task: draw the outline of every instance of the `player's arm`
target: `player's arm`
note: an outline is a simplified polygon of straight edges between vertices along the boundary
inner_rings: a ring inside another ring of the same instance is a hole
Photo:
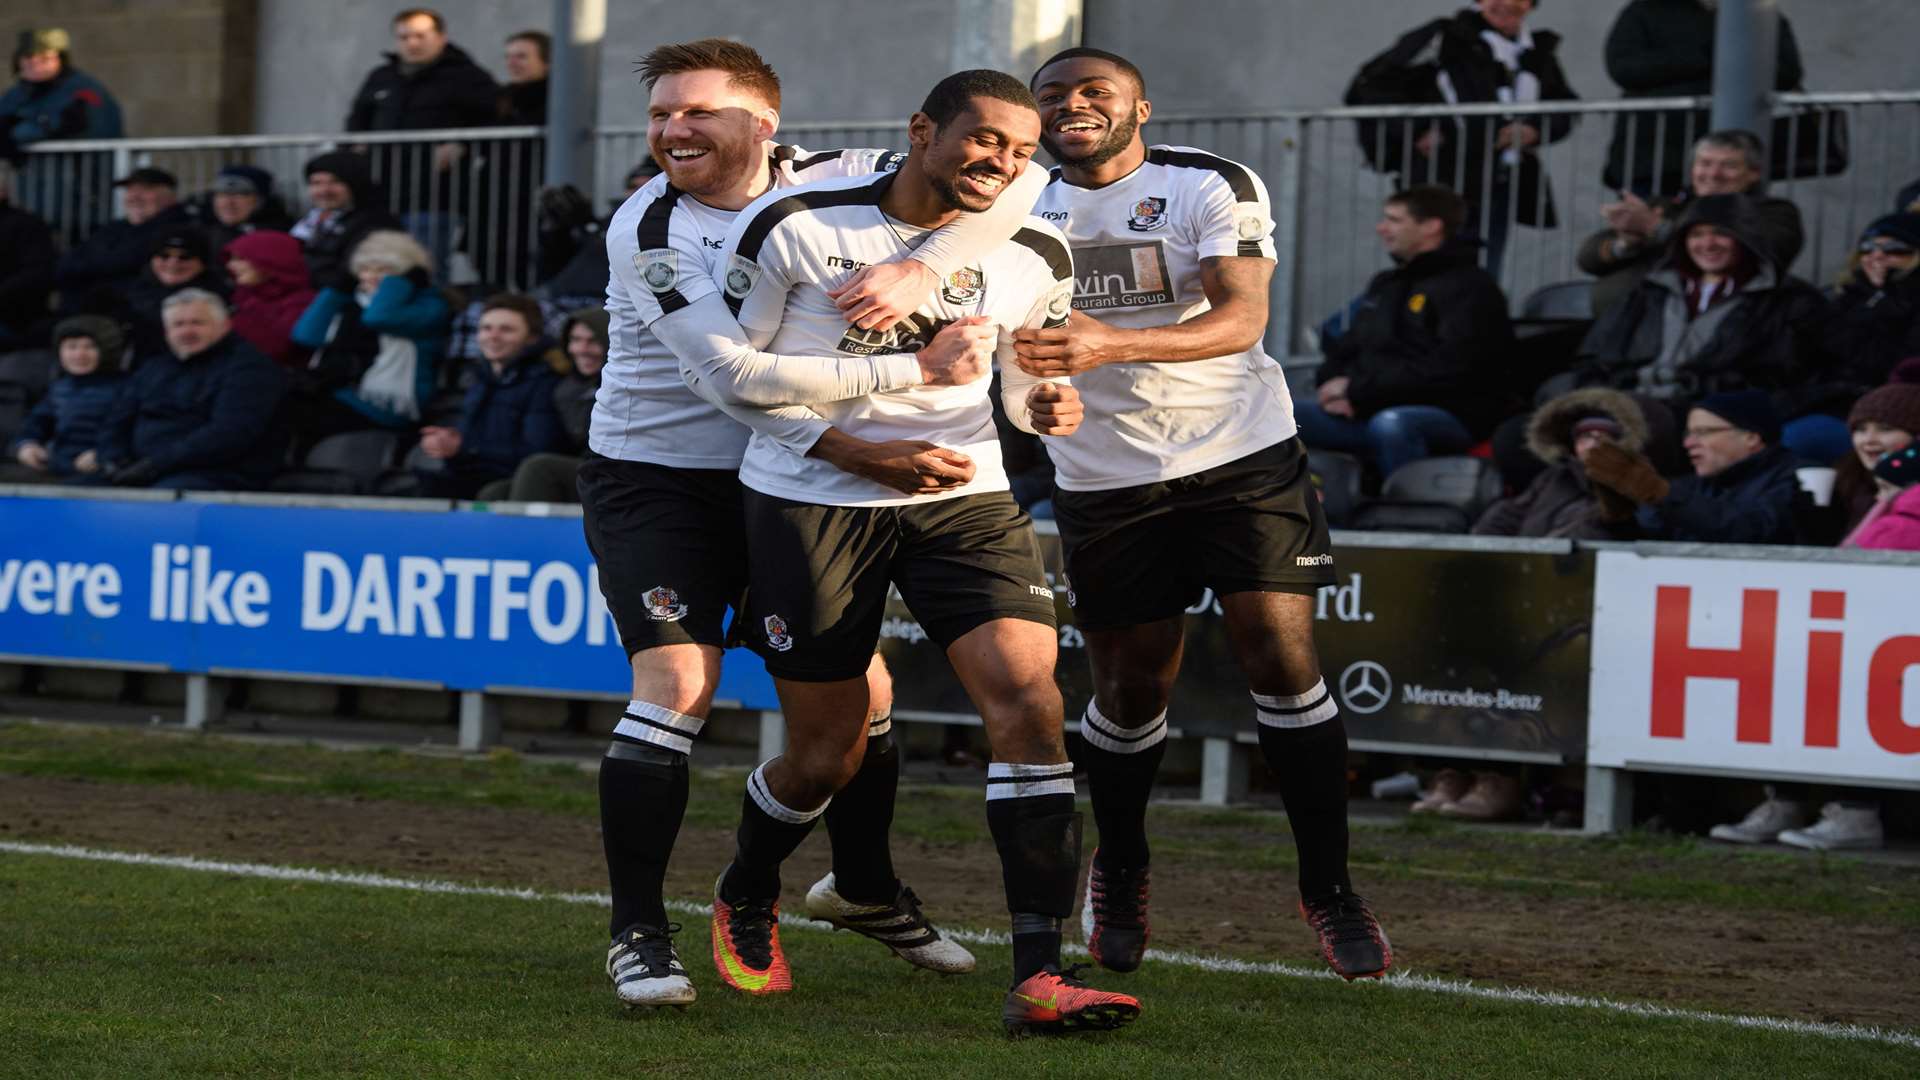
[[[1008,418],[1018,429],[1042,436],[1067,436],[1078,428],[1084,414],[1078,393],[1065,377],[1044,378],[1027,373],[1015,361],[1014,334],[1006,334],[1001,341],[998,355],[1001,380],[1001,403]],[[1030,313],[1022,325],[1031,329],[1063,326],[1070,309],[1073,282],[1069,271],[1064,280],[1057,281]]]

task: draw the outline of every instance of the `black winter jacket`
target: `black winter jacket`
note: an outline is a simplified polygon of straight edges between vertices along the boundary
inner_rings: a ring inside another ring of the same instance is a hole
[[[175,293],[188,288],[198,288],[226,297],[228,291],[224,275],[216,268],[209,268],[186,283],[174,286],[165,285],[156,278],[149,266],[108,303],[97,303],[91,306],[94,312],[107,315],[128,326],[135,365],[149,356],[167,352],[162,313],[162,303]]]
[[[1448,411],[1480,438],[1514,410],[1513,391],[1506,383],[1514,340],[1506,299],[1494,279],[1477,265],[1477,247],[1458,240],[1375,276],[1356,310],[1349,330],[1329,346],[1317,377],[1321,383],[1342,375],[1350,379],[1346,395],[1360,421],[1395,405],[1431,405]]]
[[[1886,382],[1894,366],[1907,357],[1920,356],[1920,272],[1911,272],[1899,280],[1889,280],[1884,287],[1874,287],[1863,275],[1827,293],[1833,309],[1821,340],[1832,380],[1851,387],[1854,397]]]
[[[169,352],[147,358],[131,378],[127,391],[118,398],[104,430],[99,455],[103,463],[124,465],[140,459],[150,460],[162,475],[187,471],[235,472],[256,483],[263,483],[277,471],[283,446],[277,420],[286,387],[281,369],[236,334],[231,333],[205,350],[182,361]]]
[[[0,349],[19,348],[32,328],[48,315],[48,301],[52,286],[55,249],[51,229],[45,221],[32,213],[12,207],[4,197],[0,197]]]
[[[404,73],[397,54],[386,54],[388,62],[370,72],[357,94],[345,125],[349,131],[398,131],[477,127],[497,124],[497,85],[491,76],[458,47],[449,43],[437,60],[410,74]],[[397,206],[407,210],[455,210],[464,208],[467,197],[465,178],[472,162],[464,158],[447,171],[432,171],[430,146],[389,144],[370,148],[390,164],[383,174]]]
[[[47,393],[25,419],[9,451],[10,458],[23,442],[38,443],[49,451],[49,472],[62,475],[74,473],[74,460],[87,450],[98,450],[106,424],[118,398],[125,388],[128,377],[119,371],[97,370],[84,376],[63,375],[53,382]]]
[[[334,287],[351,294],[358,286],[349,266],[351,252],[367,234],[377,230],[402,228],[399,221],[387,208],[385,190],[373,181],[366,156],[350,151],[336,151],[317,157],[308,163],[308,171],[323,171],[338,177],[352,192],[353,205],[350,210],[330,217],[317,226],[302,246],[315,289]]]
[[[55,268],[55,284],[61,292],[61,310],[66,313],[80,312],[89,302],[90,294],[101,289],[120,292],[133,283],[148,265],[154,243],[164,232],[192,226],[192,212],[183,204],[176,204],[138,225],[121,218],[97,229],[83,242],[60,258]]]
[[[564,450],[564,436],[554,404],[554,392],[560,378],[547,359],[548,347],[543,343],[528,347],[496,376],[492,365],[484,359],[473,362],[473,381],[465,393],[459,425],[461,448],[451,465],[456,472],[500,478],[510,477],[521,461],[532,454]]]
[[[1672,481],[1669,495],[1659,503],[1640,508],[1639,521],[1646,539],[1722,543],[1782,544],[1796,542],[1796,503],[1802,498],[1796,473],[1797,461],[1784,447],[1772,446],[1709,477],[1686,476]]]

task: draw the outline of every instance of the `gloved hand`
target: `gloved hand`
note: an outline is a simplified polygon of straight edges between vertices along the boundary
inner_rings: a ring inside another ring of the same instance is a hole
[[[130,463],[113,469],[106,477],[107,483],[114,486],[127,487],[142,487],[147,486],[160,477],[160,469],[151,459],[142,458]]]
[[[1611,442],[1604,442],[1590,450],[1583,460],[1589,476],[1595,483],[1611,489],[1639,504],[1654,504],[1666,498],[1671,486],[1644,456]]]

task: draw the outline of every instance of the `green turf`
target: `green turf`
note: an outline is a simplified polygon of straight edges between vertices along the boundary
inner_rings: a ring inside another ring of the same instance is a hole
[[[699,926],[680,938],[703,998],[687,1012],[625,1013],[614,1006],[596,953],[581,946],[600,936],[601,910],[556,902],[430,895],[0,854],[0,1075],[43,1077],[824,1076],[1154,1076],[1656,1077],[1728,1075],[1910,1077],[1920,1072],[1920,1053],[1893,1046],[1556,1007],[1477,1001],[1333,980],[1214,974],[1151,963],[1135,976],[1107,980],[1141,996],[1147,1013],[1125,1032],[1066,1040],[1006,1041],[997,1030],[1004,949],[981,949],[982,974],[945,979],[912,970],[849,936],[793,929],[785,935],[799,990],[781,999],[748,1000],[721,989],[712,975]]]
[[[1732,911],[1775,911],[1838,916],[1920,928],[1920,893],[1911,870],[1847,857],[1771,851],[1748,852],[1689,838],[1640,835],[1600,839],[1497,830],[1429,819],[1410,819],[1404,825],[1354,829],[1352,862],[1360,879],[1428,880],[1542,896],[1568,895],[1692,904]],[[0,721],[0,774],[81,778],[112,782],[175,783],[210,789],[355,796],[443,804],[496,806],[592,817],[598,806],[594,775],[573,764],[500,751],[478,758],[395,751],[343,751],[303,745],[161,732]],[[1269,812],[1156,806],[1151,821],[1156,852],[1193,864],[1291,873],[1295,857],[1284,816]],[[978,842],[984,825],[979,792],[975,788],[923,786],[898,804],[895,835],[940,844]],[[691,826],[728,828],[737,823],[743,779],[739,771],[703,770],[692,788],[687,820]]]

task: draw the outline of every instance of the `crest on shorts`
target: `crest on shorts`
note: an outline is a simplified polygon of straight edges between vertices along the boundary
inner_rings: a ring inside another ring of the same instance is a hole
[[[650,619],[657,621],[677,621],[687,614],[687,605],[683,603],[675,590],[665,586],[655,586],[645,592],[642,598]]]
[[[657,294],[669,292],[676,287],[679,275],[678,266],[678,253],[670,248],[647,249],[636,253],[633,262],[642,282],[648,289]]]
[[[979,269],[968,267],[955,271],[947,280],[941,291],[942,299],[951,304],[958,305],[969,305],[975,303],[979,298],[984,286],[984,273]]]
[[[730,255],[724,279],[724,288],[727,295],[742,300],[753,290],[760,274],[760,265],[735,253]]]
[[[1167,199],[1163,197],[1146,197],[1134,203],[1128,223],[1129,229],[1141,232],[1154,231],[1164,225]]]
[[[784,652],[790,650],[794,643],[792,638],[788,633],[788,626],[784,619],[776,615],[768,615],[763,620],[766,636],[766,642],[769,647],[777,651]]]

